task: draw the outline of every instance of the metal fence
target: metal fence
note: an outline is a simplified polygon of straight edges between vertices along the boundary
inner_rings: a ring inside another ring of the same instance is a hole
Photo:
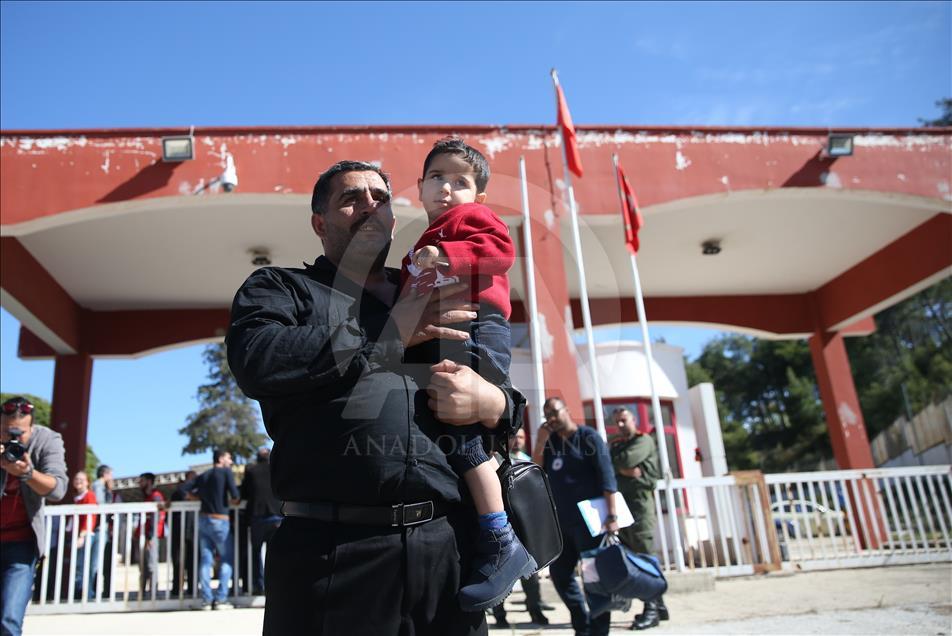
[[[715,576],[733,576],[780,569],[801,570],[872,566],[952,560],[952,470],[948,465],[938,466],[761,475],[757,472],[737,473],[721,477],[659,481],[654,500],[660,522],[656,542],[666,571],[710,570]],[[665,508],[666,487],[674,490],[676,514],[671,516]]]
[[[200,601],[199,584],[199,502],[174,502],[167,509],[156,502],[91,505],[60,505],[44,507],[46,556],[39,565],[35,583],[33,600],[28,609],[29,614],[170,610],[175,609],[190,609]],[[252,596],[252,547],[240,512],[244,505],[230,509],[234,560],[229,600],[237,605],[253,605],[264,602]],[[146,532],[139,531],[148,523],[161,530],[156,540],[158,558],[147,577],[141,565],[146,551]],[[94,532],[79,542],[79,530],[84,518],[95,524]]]
[[[780,569],[826,569],[952,560],[952,466],[938,466],[761,475],[757,470],[716,477],[659,481],[655,496],[658,527],[656,546],[666,571],[708,571],[721,578]],[[30,614],[188,609],[199,601],[199,502],[175,502],[168,507],[158,545],[159,559],[148,577],[142,578],[139,563],[145,548],[145,533],[137,531],[149,520],[157,525],[161,509],[154,503],[46,506],[46,556],[39,568]],[[252,547],[239,513],[244,504],[231,510],[235,560],[229,599],[237,605],[263,604],[263,599],[252,596]],[[78,546],[78,532],[81,516],[96,519],[95,539]],[[666,488],[671,488],[676,514],[668,514]]]

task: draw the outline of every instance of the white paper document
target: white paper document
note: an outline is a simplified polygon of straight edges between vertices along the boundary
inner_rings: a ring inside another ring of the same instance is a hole
[[[585,522],[592,536],[597,536],[603,532],[604,520],[608,513],[607,504],[604,496],[577,502],[578,507]],[[613,496],[615,507],[615,511],[619,528],[627,527],[634,523],[634,519],[621,493],[615,492]]]

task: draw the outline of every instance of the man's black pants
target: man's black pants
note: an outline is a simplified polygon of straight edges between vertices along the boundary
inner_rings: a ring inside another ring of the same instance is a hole
[[[484,612],[466,613],[459,608],[457,597],[461,569],[454,528],[445,517],[421,525],[403,528],[339,524],[289,517],[283,522],[269,545],[265,570],[267,597],[263,631],[266,636],[284,636],[288,634],[319,635],[446,636],[488,634]]]

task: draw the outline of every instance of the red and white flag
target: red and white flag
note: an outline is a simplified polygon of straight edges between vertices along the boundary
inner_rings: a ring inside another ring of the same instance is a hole
[[[558,124],[561,128],[563,141],[565,145],[565,154],[568,167],[570,171],[580,178],[583,176],[583,169],[579,152],[575,128],[561,87],[556,80],[556,85],[558,116]]]
[[[617,167],[617,177],[621,186],[623,196],[622,201],[623,208],[622,212],[625,224],[626,244],[629,250],[632,254],[636,254],[639,249],[640,245],[638,233],[644,223],[643,218],[638,208],[638,203],[634,191],[629,182],[620,164]]]

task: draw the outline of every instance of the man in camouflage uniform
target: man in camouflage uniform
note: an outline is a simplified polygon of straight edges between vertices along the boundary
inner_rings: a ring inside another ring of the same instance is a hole
[[[656,443],[653,437],[637,429],[633,413],[628,408],[618,408],[613,413],[613,419],[619,430],[619,434],[612,444],[610,450],[619,490],[622,494],[634,518],[633,524],[620,530],[619,534],[623,543],[636,553],[653,554],[653,537],[656,523],[655,506],[653,492],[661,473]],[[644,612],[636,616],[631,628],[639,630],[657,626],[660,620],[668,619],[668,612],[661,597],[646,602]]]

